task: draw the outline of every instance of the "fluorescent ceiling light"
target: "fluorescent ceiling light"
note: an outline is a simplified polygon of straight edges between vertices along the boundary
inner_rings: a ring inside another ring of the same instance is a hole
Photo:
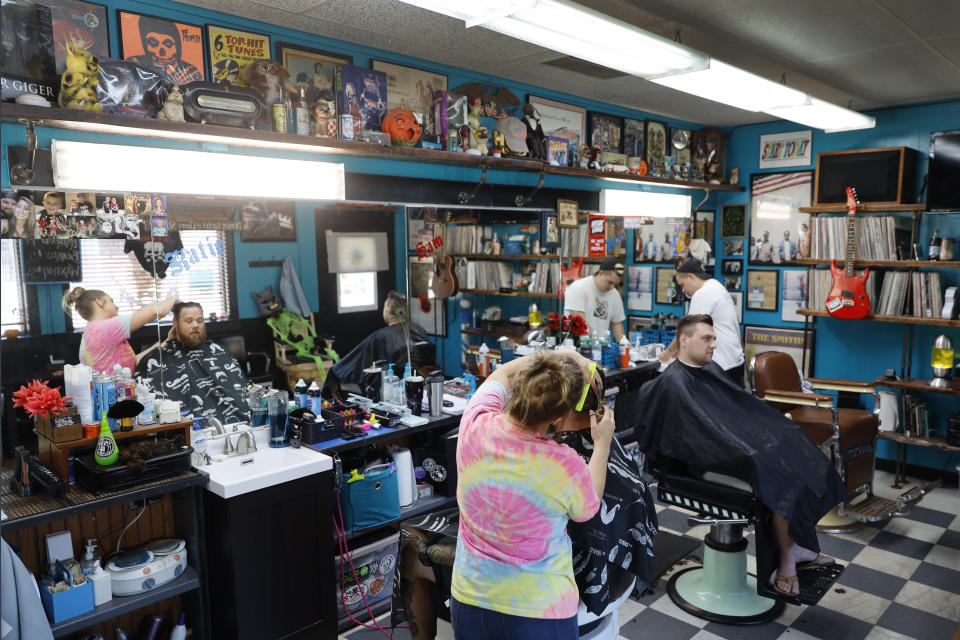
[[[765,112],[778,117],[816,128],[822,129],[827,133],[876,127],[876,119],[872,117],[814,98],[809,105],[787,107],[780,107],[764,110]]]
[[[674,218],[687,218],[691,216],[692,206],[692,199],[690,195],[684,195],[650,192],[609,189],[602,189],[600,193],[600,212],[607,216]]]
[[[520,11],[537,6],[537,0],[486,0],[482,2],[472,2],[445,0],[402,0],[409,4],[458,19],[463,20],[468,28],[487,22],[493,19],[511,15]]]
[[[54,183],[57,188],[67,190],[116,191],[197,195],[254,197],[317,200],[345,200],[344,165],[335,163],[219,153],[54,140],[51,144]]]
[[[743,70],[716,59],[711,59],[708,68],[687,73],[676,74],[652,79],[653,82],[681,91],[711,100],[750,111],[765,111],[778,107],[808,105],[811,100],[810,95]]]

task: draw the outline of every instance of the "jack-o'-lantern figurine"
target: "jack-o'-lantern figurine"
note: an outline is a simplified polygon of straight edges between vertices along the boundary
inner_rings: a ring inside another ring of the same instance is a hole
[[[391,143],[398,146],[415,146],[420,139],[421,133],[421,126],[414,115],[410,110],[402,109],[394,109],[387,113],[382,124],[382,131],[390,135]]]

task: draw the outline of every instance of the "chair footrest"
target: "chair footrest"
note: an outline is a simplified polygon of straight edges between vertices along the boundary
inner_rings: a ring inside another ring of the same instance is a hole
[[[768,584],[758,588],[758,593],[764,597],[779,599],[792,604],[816,605],[830,589],[846,568],[838,563],[833,565],[807,568],[798,572],[798,579],[799,595],[792,597],[785,596],[776,591]]]

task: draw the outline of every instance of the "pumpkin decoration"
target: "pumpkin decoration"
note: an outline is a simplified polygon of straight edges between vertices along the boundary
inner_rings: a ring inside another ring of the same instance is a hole
[[[382,131],[390,135],[391,143],[398,146],[415,146],[420,139],[421,133],[421,126],[412,111],[404,109],[393,109],[385,115],[382,125]]]

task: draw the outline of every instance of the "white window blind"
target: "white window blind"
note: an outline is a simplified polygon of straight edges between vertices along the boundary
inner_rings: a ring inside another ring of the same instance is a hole
[[[25,333],[26,322],[25,303],[25,294],[20,263],[19,241],[11,239],[2,239],[0,247],[0,302],[0,321],[3,331],[10,329],[18,329],[21,333]]]
[[[206,258],[190,264],[190,270],[183,269],[174,277],[168,267],[166,278],[157,278],[156,291],[152,275],[143,269],[133,253],[124,253],[124,240],[80,240],[83,265],[83,282],[69,284],[71,288],[78,285],[88,289],[102,290],[111,296],[119,308],[119,314],[128,314],[169,295],[177,295],[180,300],[196,302],[202,305],[205,317],[214,312],[219,316],[229,316],[229,261],[233,258],[228,252],[210,257],[210,250],[206,251]],[[183,230],[180,234],[185,253],[198,248],[221,239],[226,247],[226,240],[223,233],[204,230]],[[74,329],[82,329],[87,324],[74,309],[72,315]]]

